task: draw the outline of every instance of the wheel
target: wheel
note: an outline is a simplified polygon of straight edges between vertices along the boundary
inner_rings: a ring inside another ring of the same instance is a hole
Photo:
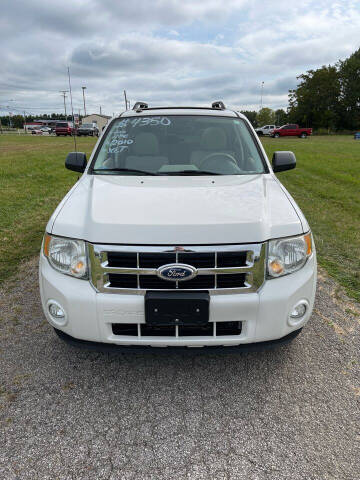
[[[300,138],[307,138],[307,134],[308,133],[305,132],[301,133]]]
[[[276,133],[272,136],[275,138],[279,138],[280,136],[280,134],[278,133]]]

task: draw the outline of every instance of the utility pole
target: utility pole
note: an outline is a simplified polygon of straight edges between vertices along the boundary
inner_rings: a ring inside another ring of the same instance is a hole
[[[126,91],[125,89],[124,91],[125,107],[126,110],[128,110],[128,103]]]
[[[66,93],[69,91],[67,90],[64,90],[60,91],[60,92],[63,97],[64,101],[64,103],[65,119],[66,121],[67,119],[66,104]]]
[[[262,110],[263,106],[263,93],[264,81],[262,81],[261,88],[261,99],[260,106],[260,110]]]
[[[100,105],[100,115],[102,115],[102,107]]]
[[[85,91],[87,87],[84,86],[80,87],[82,88],[83,98],[84,112],[84,116],[86,116],[86,110],[85,95]]]
[[[11,118],[12,112],[10,112],[10,108],[11,108],[8,104],[7,108],[9,111],[8,118],[9,116],[9,125],[10,129],[12,127]],[[12,99],[7,100],[10,102],[14,102],[16,100]]]

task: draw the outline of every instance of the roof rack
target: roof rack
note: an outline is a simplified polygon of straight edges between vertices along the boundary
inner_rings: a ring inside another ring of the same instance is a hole
[[[133,110],[140,111],[144,110],[142,109],[146,109],[148,108],[148,104],[144,102],[140,101],[139,101],[135,103],[133,107]]]
[[[225,110],[226,108],[223,102],[221,101],[216,101],[212,103],[212,108],[215,109]]]
[[[177,109],[184,109],[205,110],[214,109],[221,110],[225,110],[226,108],[223,102],[221,101],[217,101],[212,103],[211,107],[206,107],[184,106],[167,106],[149,107],[147,103],[139,101],[134,104],[133,109],[134,110],[139,113],[144,110],[154,110]]]

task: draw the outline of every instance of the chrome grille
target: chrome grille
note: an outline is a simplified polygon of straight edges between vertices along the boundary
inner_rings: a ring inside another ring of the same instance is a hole
[[[88,244],[92,284],[97,291],[105,293],[128,293],[144,295],[147,290],[206,290],[213,294],[239,293],[256,292],[264,282],[265,244],[188,246],[175,247],[163,246],[132,246]],[[197,269],[197,274],[195,278],[188,280],[172,282],[157,277],[157,269],[163,265],[176,263],[190,265]]]

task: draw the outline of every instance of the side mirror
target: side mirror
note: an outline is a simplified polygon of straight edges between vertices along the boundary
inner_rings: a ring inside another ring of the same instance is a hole
[[[83,173],[87,165],[87,163],[86,154],[82,152],[72,152],[67,155],[65,163],[65,167],[70,170],[77,172]]]
[[[294,169],[296,166],[296,158],[293,152],[289,151],[277,151],[273,154],[272,161],[273,171],[275,172],[279,172],[287,170]]]

